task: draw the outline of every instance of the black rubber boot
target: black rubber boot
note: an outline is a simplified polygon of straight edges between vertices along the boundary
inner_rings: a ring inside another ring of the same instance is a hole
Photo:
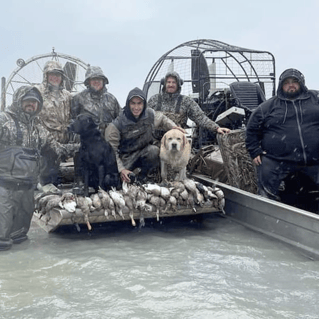
[[[26,235],[21,235],[21,236],[16,238],[12,238],[13,244],[18,244],[22,243],[22,242],[27,240],[28,238],[28,236]]]
[[[3,251],[11,249],[12,245],[12,240],[0,240],[0,251]]]

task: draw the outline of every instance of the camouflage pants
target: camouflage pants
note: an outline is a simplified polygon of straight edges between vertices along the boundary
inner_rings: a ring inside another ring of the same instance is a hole
[[[17,242],[21,240],[27,239],[26,235],[29,230],[34,209],[34,190],[32,189],[18,190],[0,186],[0,250],[9,249],[12,245],[12,243]]]

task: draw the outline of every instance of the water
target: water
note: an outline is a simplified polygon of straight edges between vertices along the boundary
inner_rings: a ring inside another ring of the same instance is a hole
[[[29,233],[30,240],[0,254],[0,318],[64,318],[166,318],[182,319],[193,318],[240,318],[244,319],[297,318],[319,318],[318,296],[319,292],[319,263],[306,258],[301,252],[289,246],[247,229],[227,219],[207,214],[202,222],[181,217],[167,220],[161,223],[146,221],[146,226],[140,230],[131,226],[129,222],[113,223],[97,229],[90,236],[84,228],[80,233],[63,229],[58,233],[48,234],[34,224]]]

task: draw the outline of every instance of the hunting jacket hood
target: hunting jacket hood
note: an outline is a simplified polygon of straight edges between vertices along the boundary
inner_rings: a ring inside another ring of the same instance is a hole
[[[43,79],[42,83],[45,89],[45,91],[49,91],[53,89],[53,87],[48,81],[48,73],[51,72],[57,72],[61,74],[62,76],[62,80],[60,84],[59,89],[60,90],[64,89],[64,85],[65,77],[64,71],[61,65],[58,61],[53,60],[46,62],[46,63],[43,70]]]
[[[308,91],[308,89],[305,84],[305,80],[304,76],[300,71],[296,69],[291,68],[286,70],[281,74],[279,78],[279,82],[277,90],[277,96],[281,99],[286,99],[286,98],[283,91],[283,84],[286,79],[292,77],[297,79],[299,83],[301,91],[300,95],[296,98],[299,99],[306,98],[306,95]]]
[[[21,132],[19,136],[21,139],[21,146],[36,149],[38,149],[41,142],[45,137],[42,140],[42,135],[38,128],[39,126],[39,121],[37,115],[41,111],[42,105],[42,98],[38,88],[27,86],[21,86],[14,94],[11,106],[7,107],[4,112],[0,112],[0,147],[1,149],[8,146],[16,146],[18,139],[18,125]],[[22,98],[31,92],[40,102],[37,110],[38,111],[31,115],[24,112],[22,108]]]
[[[315,165],[319,164],[319,140],[315,137],[319,135],[319,92],[314,90],[308,90],[305,84],[304,78],[300,71],[293,69],[288,69],[281,74],[277,91],[278,95],[271,98],[258,106],[258,107],[251,115],[247,125],[246,136],[246,146],[250,154],[253,159],[262,154],[270,158],[280,161],[286,161],[303,165]],[[284,96],[282,89],[283,81],[289,77],[295,77],[299,82],[301,89],[301,93],[294,99],[289,99]]]
[[[124,113],[126,117],[130,120],[134,122],[137,122],[144,117],[145,117],[146,108],[147,108],[146,96],[144,92],[140,89],[137,87],[134,88],[134,89],[129,92],[124,109],[123,110]],[[144,104],[144,107],[142,112],[138,119],[135,118],[132,113],[130,107],[129,103],[130,101],[133,97],[139,97],[143,100]]]
[[[146,101],[146,96],[143,91],[138,88],[135,88],[129,92],[126,102],[126,104],[119,116],[107,127],[105,135],[106,140],[109,141],[115,152],[119,171],[121,171],[126,168],[122,160],[125,157],[130,157],[137,154],[141,151],[148,145],[153,143],[153,135],[154,129],[157,129],[162,126],[166,131],[177,125],[175,123],[165,116],[164,116],[162,112],[156,112],[148,107]],[[144,108],[142,113],[138,119],[135,118],[132,113],[129,106],[129,102],[134,96],[141,97],[144,101]]]
[[[101,68],[97,66],[89,66],[85,74],[85,80],[84,82],[85,86],[89,88],[89,80],[93,78],[102,78],[104,81],[104,85],[109,84],[108,78],[105,76]]]
[[[172,95],[179,94],[180,94],[181,90],[181,87],[183,83],[183,81],[180,77],[178,73],[174,71],[170,71],[172,72],[169,72],[165,75],[164,80],[162,91],[164,93],[166,93],[166,83],[168,78],[171,77],[175,78],[175,79],[177,83],[177,91]]]
[[[39,113],[42,109],[43,105],[43,100],[40,91],[35,87],[26,86],[22,86],[15,91],[12,102],[11,106],[7,107],[6,110],[10,115],[14,116],[17,120],[26,124],[30,123]],[[31,90],[31,93],[35,95],[36,97],[40,102],[37,110],[34,114],[30,115],[24,112],[22,108],[22,101],[23,97],[27,95]]]

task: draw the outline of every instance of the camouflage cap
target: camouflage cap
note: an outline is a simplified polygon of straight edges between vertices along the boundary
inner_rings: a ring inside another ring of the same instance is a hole
[[[64,71],[61,64],[57,61],[53,60],[46,62],[45,67],[44,65],[43,73],[46,74],[50,72],[57,72],[62,74],[63,76],[64,72]]]
[[[31,90],[27,92],[26,95],[23,96],[22,101],[27,100],[35,100],[40,103],[41,103],[40,98],[38,92],[35,91],[35,90]]]

